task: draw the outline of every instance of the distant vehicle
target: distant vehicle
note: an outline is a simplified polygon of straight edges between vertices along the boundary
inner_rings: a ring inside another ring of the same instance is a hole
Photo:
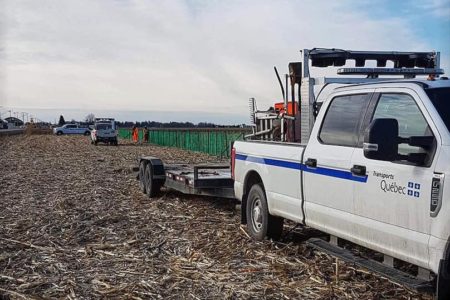
[[[93,130],[91,132],[91,143],[96,145],[100,142],[106,143],[112,145],[118,145],[118,138],[117,140],[118,133],[116,127],[115,120],[112,118],[96,118]]]
[[[57,127],[53,129],[53,133],[57,135],[70,134],[81,134],[87,136],[90,134],[90,130],[87,126],[76,124],[66,124],[60,127]]]

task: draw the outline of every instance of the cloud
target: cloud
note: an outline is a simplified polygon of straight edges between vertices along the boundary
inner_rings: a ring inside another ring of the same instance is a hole
[[[420,1],[416,4],[420,7],[428,11],[432,14],[437,17],[444,18],[448,21],[448,18],[450,18],[450,1],[446,0],[430,0],[428,1]]]
[[[299,49],[317,47],[332,47],[348,49],[379,50],[428,50],[424,40],[416,36],[414,29],[404,19],[397,17],[385,19],[371,18],[370,12],[353,8],[353,1],[207,1],[143,1],[139,0],[107,1],[49,1],[9,1],[6,6],[6,33],[3,38],[3,44],[6,48],[6,58],[0,56],[6,74],[5,97],[7,106],[71,109],[96,109],[166,111],[197,111],[239,114],[247,111],[247,98],[256,97],[262,108],[281,98],[273,70],[275,64],[285,73],[288,62],[300,60]]]

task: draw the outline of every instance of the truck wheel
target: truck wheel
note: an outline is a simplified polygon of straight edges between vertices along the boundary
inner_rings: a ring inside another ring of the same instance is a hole
[[[266,236],[275,240],[279,239],[281,235],[283,227],[283,218],[272,216],[269,214],[267,202],[264,190],[260,184],[254,184],[250,190],[247,200],[246,214],[247,216],[247,229],[251,237],[257,240],[263,240]]]
[[[60,131],[59,131],[55,134],[60,135],[64,134]]]
[[[146,192],[149,198],[151,198],[155,196],[159,193],[160,189],[161,186],[159,182],[158,182],[153,179],[153,175],[152,164],[148,163],[145,169],[145,177],[144,175],[145,180],[145,184]]]
[[[84,134],[84,136],[89,136],[90,134],[89,130],[88,132],[87,130]]]
[[[450,298],[450,276],[449,267],[448,263],[449,263],[448,259],[446,260],[441,260],[439,266],[439,272],[437,277],[437,281],[435,295],[434,299],[439,300],[445,300]]]
[[[140,190],[144,193],[146,193],[145,175],[145,161],[141,161],[139,167],[139,186]]]

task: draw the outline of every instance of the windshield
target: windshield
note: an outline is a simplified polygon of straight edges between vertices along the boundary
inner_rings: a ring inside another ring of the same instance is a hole
[[[103,130],[112,129],[112,125],[109,123],[98,123],[100,124],[96,124],[95,127],[98,130]]]
[[[427,89],[425,90],[431,101],[435,107],[449,131],[450,133],[450,88],[446,87],[447,88],[435,88]]]

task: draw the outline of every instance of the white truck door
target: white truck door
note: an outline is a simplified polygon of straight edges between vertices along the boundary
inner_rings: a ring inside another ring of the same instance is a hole
[[[72,133],[72,129],[71,129],[73,125],[65,125],[65,127],[63,131],[64,131],[64,134],[70,134]]]
[[[425,268],[428,268],[428,243],[430,231],[430,204],[431,190],[434,166],[433,161],[437,146],[427,150],[417,147],[413,147],[406,144],[399,144],[399,154],[427,152],[425,163],[419,165],[402,161],[390,162],[364,158],[363,148],[357,148],[354,153],[352,165],[365,166],[368,177],[367,184],[355,184],[355,198],[354,202],[355,224],[355,236],[368,247],[410,262]],[[413,136],[432,136],[439,138],[432,122],[417,94],[409,89],[401,89],[397,88],[377,90],[370,109],[366,117],[365,126],[369,124],[371,120],[379,118],[392,118],[397,119],[399,126],[399,136],[406,138]]]
[[[356,91],[343,94],[334,94],[332,100],[325,102],[316,120],[323,120],[322,124],[315,124],[305,151],[303,162],[303,166],[306,224],[334,235],[348,238],[352,233],[353,191],[354,183],[367,180],[365,173],[361,176],[351,174],[351,159],[358,142],[360,127],[369,103],[372,90],[360,92]]]
[[[74,125],[67,125],[66,129],[64,130],[68,133],[66,134],[72,134],[76,133],[75,130],[76,132],[76,127],[78,126]]]

